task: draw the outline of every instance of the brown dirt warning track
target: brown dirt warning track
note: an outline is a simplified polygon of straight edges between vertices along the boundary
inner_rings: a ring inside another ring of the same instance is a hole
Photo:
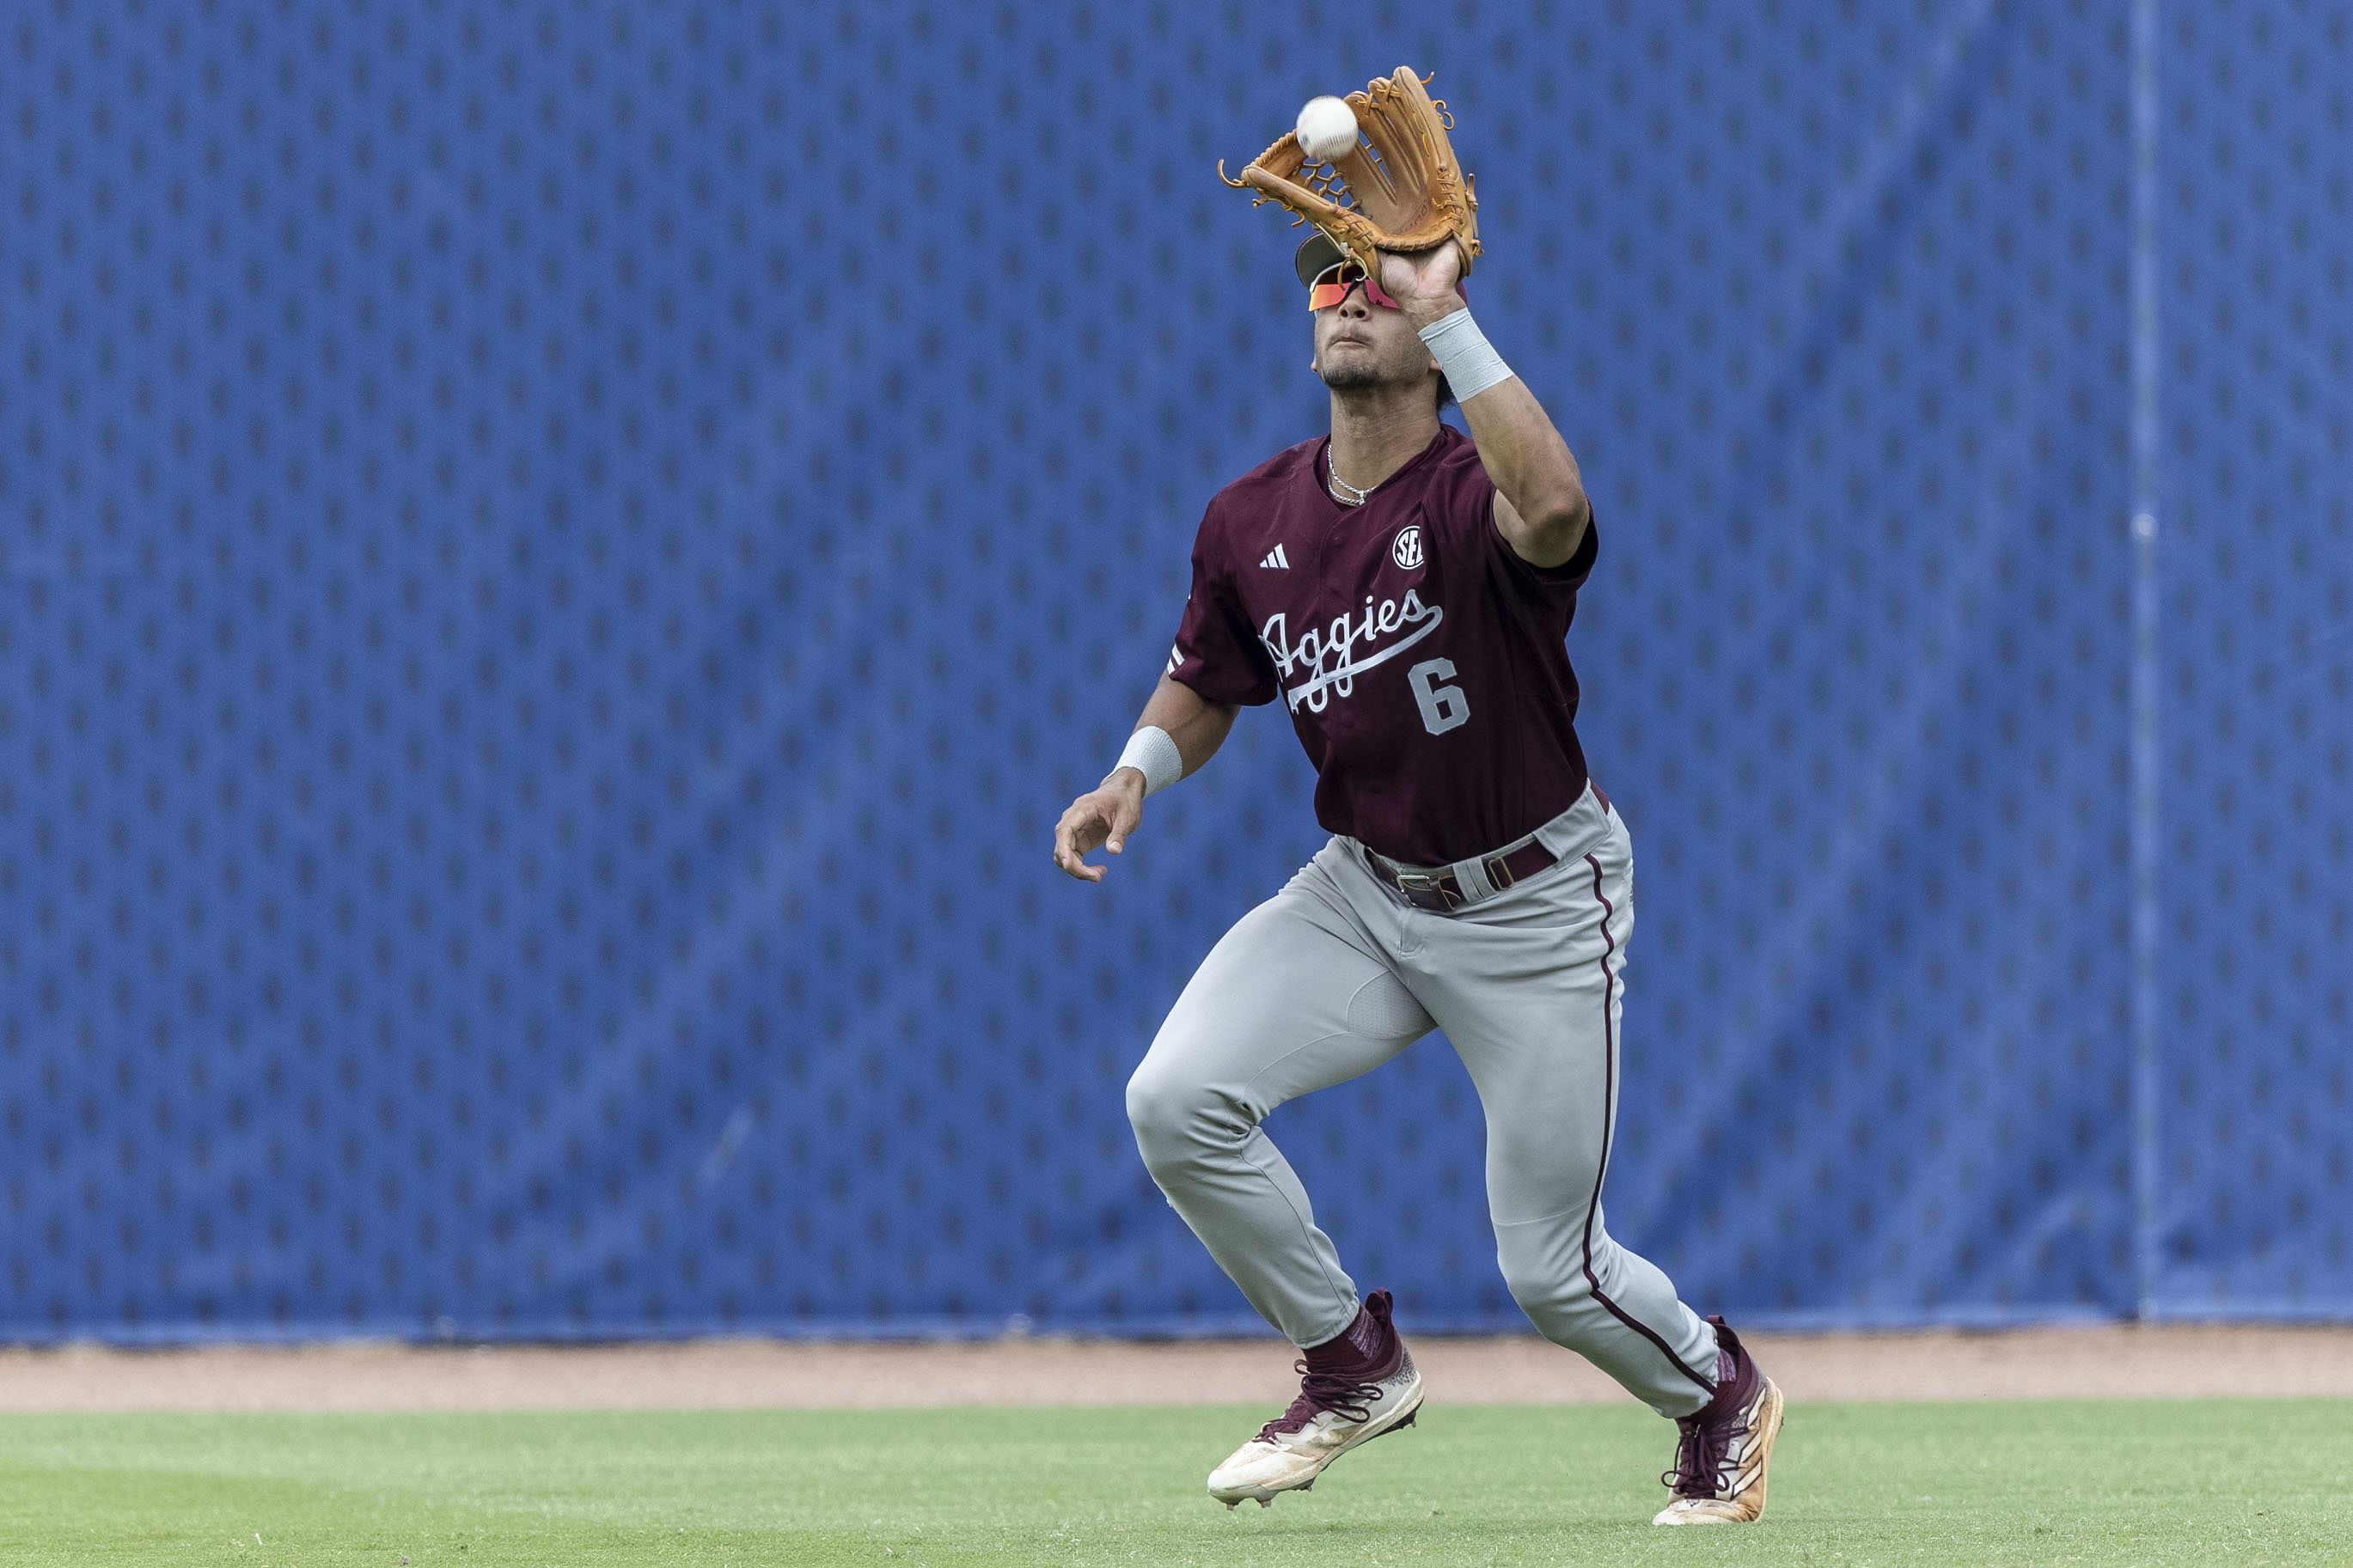
[[[744,1340],[595,1347],[415,1348],[380,1343],[132,1352],[91,1348],[0,1351],[0,1412],[173,1410],[342,1411],[592,1408],[824,1408],[1028,1404],[1283,1403],[1296,1388],[1287,1347],[1267,1341],[1147,1343],[1032,1339],[967,1344],[808,1343]],[[2232,1395],[2353,1395],[2353,1327],[2132,1326],[1971,1332],[1745,1336],[1793,1400],[1841,1400]],[[1627,1396],[1582,1360],[1535,1338],[1412,1340],[1433,1394],[1452,1403],[1578,1403],[1620,1401]]]

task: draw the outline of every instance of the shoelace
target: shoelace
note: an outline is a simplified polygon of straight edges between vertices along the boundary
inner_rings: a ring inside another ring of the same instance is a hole
[[[1276,1434],[1303,1430],[1317,1414],[1327,1410],[1361,1424],[1370,1418],[1369,1402],[1378,1398],[1382,1390],[1377,1383],[1359,1381],[1354,1373],[1311,1370],[1303,1359],[1294,1363],[1294,1370],[1303,1376],[1302,1389],[1282,1415],[1261,1428],[1258,1440],[1270,1442]]]
[[[1732,1422],[1712,1426],[1697,1416],[1680,1419],[1681,1435],[1673,1470],[1662,1474],[1661,1479],[1677,1497],[1720,1498],[1725,1488],[1724,1473],[1726,1457],[1735,1428]]]

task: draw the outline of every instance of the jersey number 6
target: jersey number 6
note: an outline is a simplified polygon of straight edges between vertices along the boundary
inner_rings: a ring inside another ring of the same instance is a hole
[[[1469,712],[1467,699],[1461,687],[1437,684],[1456,675],[1456,668],[1450,659],[1440,658],[1424,661],[1410,668],[1407,674],[1427,731],[1433,735],[1441,734],[1467,722]]]

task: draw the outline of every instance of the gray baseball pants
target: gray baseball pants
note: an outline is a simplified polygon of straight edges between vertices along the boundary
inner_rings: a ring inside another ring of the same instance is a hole
[[[1590,791],[1536,834],[1560,863],[1493,894],[1476,861],[1455,868],[1477,899],[1448,913],[1416,908],[1371,873],[1357,840],[1335,835],[1277,895],[1245,916],[1216,944],[1179,998],[1127,1087],[1127,1105],[1141,1155],[1166,1198],[1258,1311],[1300,1347],[1330,1341],[1352,1323],[1360,1300],[1293,1171],[1259,1124],[1293,1097],[1356,1078],[1394,1057],[1434,1026],[1444,1029],[1479,1092],[1486,1121],[1486,1181],[1501,1270],[1515,1300],[1545,1337],[1586,1357],[1663,1415],[1689,1415],[1709,1398],[1718,1362],[1715,1329],[1681,1302],[1663,1272],[1609,1237],[1599,1201],[1614,1117],[1626,944],[1633,924],[1631,844],[1619,816]]]

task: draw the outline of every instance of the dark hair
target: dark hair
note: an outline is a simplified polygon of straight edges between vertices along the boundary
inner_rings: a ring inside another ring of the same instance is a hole
[[[1437,398],[1437,408],[1441,412],[1456,401],[1447,378],[1441,372],[1438,377]]]

